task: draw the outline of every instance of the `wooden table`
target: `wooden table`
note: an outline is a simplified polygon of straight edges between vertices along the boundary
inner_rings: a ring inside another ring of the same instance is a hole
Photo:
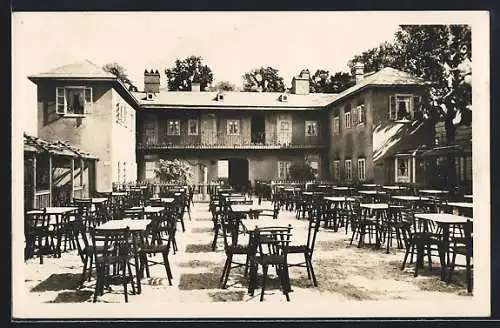
[[[406,188],[407,187],[399,186],[395,186],[385,185],[381,187],[388,190],[405,190]]]
[[[457,214],[461,215],[466,214],[465,216],[472,215],[473,203],[467,202],[450,202],[443,204],[446,206],[452,207],[453,209],[457,209]]]
[[[472,199],[473,197],[473,195],[464,195],[464,198],[468,198]]]
[[[447,267],[450,263],[449,252],[449,234],[451,225],[461,225],[474,220],[468,217],[450,214],[444,213],[414,213],[415,218],[426,221],[431,221],[436,223],[442,227],[443,235],[443,247],[447,255],[446,258],[446,265],[441,267],[441,280],[445,281]],[[429,229],[427,225],[424,225],[425,229]]]
[[[430,189],[426,189],[424,190],[419,190],[419,193],[431,194],[433,195],[444,194],[448,194],[449,192],[445,190],[438,190]]]
[[[157,197],[153,197],[149,199],[152,201],[160,201],[160,202],[169,204],[174,202],[176,200],[173,198]]]
[[[166,209],[163,207],[155,206],[151,206],[141,207],[138,206],[129,208],[131,210],[135,210],[144,209],[144,213],[147,214],[156,214],[160,213]]]
[[[353,201],[355,201],[355,198],[351,197],[343,196],[325,196],[324,199],[328,201],[335,202]]]
[[[113,192],[112,191],[111,196],[122,197],[127,196],[127,192]]]
[[[232,212],[249,214],[251,212],[257,212],[265,210],[266,208],[260,205],[251,205],[237,204],[233,204],[235,205],[231,205],[231,210]]]
[[[358,192],[358,193],[363,194],[370,195],[385,194],[387,193],[383,191],[371,190],[361,190],[359,191]]]
[[[92,198],[91,200],[93,204],[102,204],[108,201],[108,198],[102,197],[95,197],[97,198]]]
[[[133,239],[139,243],[139,248],[144,242],[144,234],[148,226],[152,221],[148,219],[139,219],[135,220],[129,219],[123,219],[121,220],[111,220],[99,226],[95,229],[105,230],[124,229],[128,227],[133,236]],[[138,294],[141,294],[141,281],[142,273],[140,272],[139,255],[137,252],[137,247],[134,247],[134,258],[136,270],[136,281]]]
[[[371,188],[375,188],[379,186],[376,184],[362,184],[363,187]]]
[[[50,225],[57,229],[57,244],[55,247],[56,256],[61,258],[61,242],[62,234],[64,229],[62,226],[63,224],[68,223],[74,221],[75,217],[71,217],[68,215],[77,211],[79,207],[45,207],[45,214],[49,216],[48,221],[48,225]],[[43,214],[43,210],[31,210],[26,212],[27,215]],[[77,240],[77,246],[80,254],[81,246]]]

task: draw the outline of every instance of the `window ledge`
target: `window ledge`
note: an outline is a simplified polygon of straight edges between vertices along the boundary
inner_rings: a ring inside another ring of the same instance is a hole
[[[61,115],[62,117],[69,118],[83,118],[87,115],[83,114],[58,114]]]

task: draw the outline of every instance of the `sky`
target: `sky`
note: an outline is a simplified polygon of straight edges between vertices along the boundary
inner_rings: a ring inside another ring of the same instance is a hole
[[[12,42],[13,94],[14,115],[22,115],[23,130],[36,136],[36,86],[26,78],[30,75],[44,72],[56,67],[87,59],[100,66],[115,61],[125,68],[132,81],[142,89],[144,69],[158,69],[162,74],[162,86],[167,82],[163,69],[173,66],[175,60],[193,55],[201,56],[204,63],[211,67],[214,75],[214,82],[225,80],[241,87],[241,76],[252,69],[262,66],[271,66],[277,69],[289,88],[293,76],[306,67],[313,72],[317,69],[326,69],[332,73],[348,70],[347,63],[354,55],[377,46],[382,42],[392,40],[399,24],[419,23],[426,20],[432,23],[446,19],[447,15],[442,12],[424,15],[413,12],[57,12],[24,12],[13,14],[12,22],[13,28]],[[456,20],[457,14],[449,16]]]
[[[244,73],[261,66],[271,66],[277,69],[289,87],[292,77],[305,68],[311,70],[326,69],[332,72],[347,71],[347,62],[353,55],[376,46],[384,41],[392,39],[398,26],[397,18],[364,24],[364,28],[352,28],[359,15],[324,12],[240,13],[207,12],[101,13],[15,13],[13,17],[13,61],[14,93],[13,101],[16,112],[30,113],[24,123],[26,131],[36,135],[36,86],[27,79],[28,75],[44,72],[59,66],[87,59],[100,66],[110,62],[117,62],[125,68],[132,81],[141,89],[143,85],[143,69],[158,69],[162,74],[162,85],[166,82],[164,69],[173,66],[175,59],[194,55],[201,56],[203,60],[213,71],[214,82],[226,80],[238,86],[242,84],[241,77]]]

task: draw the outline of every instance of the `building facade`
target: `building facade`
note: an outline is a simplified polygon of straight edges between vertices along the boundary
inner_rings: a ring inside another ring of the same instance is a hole
[[[117,79],[89,61],[84,61],[59,67],[48,72],[28,77],[37,87],[38,137],[48,141],[64,140],[71,144],[86,150],[98,157],[95,174],[96,178],[95,191],[102,192],[111,190],[113,182],[135,181],[137,177],[136,159],[135,152],[136,102],[125,86]]]
[[[63,139],[96,155],[99,159],[96,166],[96,191],[109,191],[113,183],[140,180],[155,180],[154,171],[160,159],[180,159],[191,166],[191,184],[205,184],[215,180],[226,179],[233,185],[244,185],[260,180],[282,180],[290,178],[289,169],[293,162],[308,162],[318,179],[340,182],[368,181],[382,184],[393,183],[427,184],[435,179],[435,165],[425,155],[438,146],[436,137],[440,135],[438,126],[422,118],[422,98],[425,92],[426,82],[400,70],[385,68],[375,73],[365,74],[361,65],[357,67],[355,85],[339,94],[309,93],[309,72],[304,70],[292,80],[292,90],[286,93],[252,92],[209,92],[200,90],[199,84],[193,83],[190,91],[181,92],[169,91],[160,87],[160,74],[156,71],[144,71],[144,92],[130,92],[119,80],[88,61],[60,67],[49,72],[29,77],[38,87],[38,136],[49,141]],[[456,160],[464,165],[456,173],[466,182],[472,159],[464,155]],[[460,132],[459,135],[470,141],[470,134]]]

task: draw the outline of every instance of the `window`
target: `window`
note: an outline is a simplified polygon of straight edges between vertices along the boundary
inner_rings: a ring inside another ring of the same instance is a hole
[[[365,159],[358,159],[357,164],[358,176],[358,180],[363,181],[365,180]]]
[[[121,165],[121,162],[118,161],[117,164],[117,182],[120,182]]]
[[[339,117],[334,117],[333,122],[333,133],[337,134],[340,133],[340,122]]]
[[[333,163],[333,172],[332,172],[334,180],[339,180],[340,178],[340,162],[339,160],[335,160]]]
[[[156,166],[156,162],[152,161],[146,161],[145,164],[145,179],[155,179],[156,176],[155,171]]]
[[[188,135],[198,135],[199,127],[199,121],[197,120],[188,120]]]
[[[57,87],[56,90],[56,113],[66,115],[83,115],[92,112],[92,88],[84,87]]]
[[[400,157],[396,157],[395,160],[396,180],[396,182],[409,182],[409,181],[410,173],[409,175],[410,168],[409,166],[410,162],[410,158],[408,157],[404,158]]]
[[[317,122],[315,121],[306,121],[305,124],[305,135],[308,136],[317,136]]]
[[[351,160],[345,160],[345,179],[347,180],[351,180],[352,178],[352,171]]]
[[[123,181],[126,182],[127,182],[128,179],[127,178],[126,170],[127,166],[126,162],[123,162],[122,166],[123,168]]]
[[[133,131],[133,128],[135,124],[134,120],[134,116],[132,112],[130,115],[130,131]]]
[[[360,105],[356,107],[357,113],[357,124],[362,124],[366,122],[366,116],[365,107],[364,105]]]
[[[347,112],[345,112],[345,128],[347,129],[351,127],[351,114],[350,110]]]
[[[287,179],[289,176],[289,168],[291,164],[291,162],[285,161],[282,161],[278,162],[278,178],[281,179]]]
[[[116,122],[121,125],[125,127],[127,127],[133,123],[131,122],[129,122],[128,119],[128,111],[127,106],[121,103],[117,103],[116,106]]]
[[[228,120],[227,123],[227,135],[239,135],[240,131],[239,130],[239,120]]]
[[[312,170],[312,172],[316,178],[317,174],[318,176],[319,170],[319,163],[316,161],[310,161],[310,163],[309,163]]]
[[[167,135],[180,135],[180,121],[178,120],[169,120],[167,123]]]
[[[410,120],[414,118],[415,110],[419,108],[420,104],[420,97],[416,96],[408,95],[390,95],[389,114],[389,118],[393,120]]]

